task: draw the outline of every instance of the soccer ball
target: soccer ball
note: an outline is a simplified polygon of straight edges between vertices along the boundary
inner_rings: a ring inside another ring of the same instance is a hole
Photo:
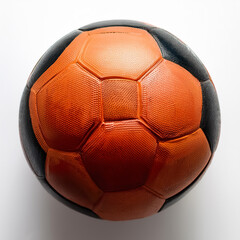
[[[38,179],[47,190],[62,202],[76,210],[93,217],[111,220],[126,220],[146,217],[155,214],[177,200],[193,186],[206,169],[217,146],[220,132],[220,110],[216,91],[212,81],[205,67],[193,52],[180,40],[165,30],[140,22],[125,20],[112,20],[90,24],[70,33],[55,43],[41,58],[33,69],[23,93],[20,108],[20,132],[21,142],[28,162]]]

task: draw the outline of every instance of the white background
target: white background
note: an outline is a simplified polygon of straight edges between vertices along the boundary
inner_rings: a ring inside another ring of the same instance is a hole
[[[239,153],[240,143],[239,139],[240,133],[240,36],[239,32],[240,18],[240,0],[216,1],[207,0],[195,1],[191,0],[139,1],[130,0],[92,1],[51,0],[27,1],[5,1],[0,0],[0,79],[1,83],[0,102],[0,165],[1,169],[0,180],[0,239],[5,240],[25,239],[44,240],[86,239],[123,240],[206,240],[210,239],[227,240],[240,240],[240,161]],[[20,143],[18,131],[18,112],[21,95],[27,79],[33,67],[42,54],[58,39],[69,32],[86,24],[97,21],[109,19],[129,19],[147,22],[165,29],[173,33],[190,46],[208,68],[217,89],[220,102],[222,118],[222,127],[219,145],[212,162],[206,173],[198,185],[186,196],[173,206],[158,214],[144,219],[121,222],[113,222],[93,219],[70,209],[58,202],[43,189],[31,171],[24,158]]]

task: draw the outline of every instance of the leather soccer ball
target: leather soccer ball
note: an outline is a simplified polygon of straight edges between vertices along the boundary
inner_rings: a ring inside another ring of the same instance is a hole
[[[114,220],[124,220],[142,218],[156,213],[177,199],[198,180],[205,170],[217,146],[220,130],[220,112],[216,90],[206,69],[196,55],[180,40],[165,30],[140,22],[124,20],[113,20],[94,23],[83,27],[70,33],[55,43],[41,58],[31,73],[22,97],[20,109],[20,133],[22,145],[27,159],[33,171],[44,187],[63,203],[85,214],[103,219]]]

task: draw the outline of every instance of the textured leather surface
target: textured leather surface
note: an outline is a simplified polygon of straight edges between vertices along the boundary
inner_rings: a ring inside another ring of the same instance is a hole
[[[214,152],[215,151],[219,140],[220,134],[220,128],[221,124],[220,115],[220,109],[216,90],[213,84],[209,79],[208,81],[204,82],[201,83],[203,97],[203,101],[202,116],[200,127],[202,128],[209,142],[212,152]]]
[[[103,81],[102,86],[103,112],[103,116],[105,121],[109,121],[125,119],[132,119],[137,118],[138,112],[138,83],[135,81],[119,79],[107,79]]]
[[[99,187],[105,192],[122,191],[136,188],[143,185],[146,181],[153,164],[157,146],[156,139],[138,120],[134,119],[132,120],[128,120],[103,123],[90,137],[82,149],[83,161],[88,172]]]
[[[97,78],[90,74],[85,70],[81,68],[76,64],[72,64],[46,84],[43,85],[37,94],[32,94],[32,98],[30,98],[30,105],[34,111],[32,111],[32,118],[33,124],[37,126],[41,125],[41,130],[35,127],[35,131],[39,130],[38,138],[40,143],[47,149],[48,147],[65,151],[71,151],[79,149],[79,146],[83,140],[84,136],[88,133],[90,129],[101,121],[100,100],[100,84]],[[32,87],[32,90],[37,88]]]
[[[92,73],[101,79],[112,78],[122,78],[136,80],[138,79],[159,60],[162,58],[160,50],[156,42],[149,33],[142,29],[126,27],[106,27],[82,33],[87,35],[87,37],[84,48],[79,56],[79,62]]]
[[[158,134],[161,139],[168,139],[180,137],[195,131],[200,127],[202,104],[202,96],[200,82],[182,67],[170,61],[164,59],[161,63],[157,65],[154,69],[141,80],[142,91],[141,92],[142,99],[141,110],[141,116],[148,124],[154,132]]]
[[[161,196],[162,198],[166,199],[173,196],[178,193],[193,182],[196,177],[200,174],[210,159],[211,153],[208,142],[202,130],[198,128],[198,130],[186,136],[168,141],[159,141],[155,159],[153,166],[148,179],[145,185]]]

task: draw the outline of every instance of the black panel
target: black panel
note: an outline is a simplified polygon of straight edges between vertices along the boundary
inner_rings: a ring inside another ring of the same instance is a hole
[[[49,48],[39,60],[35,66],[30,76],[27,84],[30,89],[32,86],[39,77],[54,63],[64,50],[81,32],[80,30],[74,30],[74,31],[66,35],[60,39]]]
[[[193,75],[200,81],[205,81],[209,79],[209,75],[206,69],[202,63],[192,50],[180,40],[176,37],[170,33],[162,29],[158,28],[154,28],[148,31],[154,37],[158,44],[161,50],[162,54],[163,57],[168,60],[178,64],[187,70]]]
[[[87,208],[81,206],[65,198],[61,195],[55,191],[56,190],[52,188],[46,180],[47,179],[39,179],[39,180],[42,185],[47,191],[49,193],[56,199],[72,209],[84,214],[95,218],[99,218],[99,216],[97,215],[91,210]]]
[[[200,126],[205,134],[207,138],[210,145],[211,150],[213,153],[216,149],[219,140],[220,134],[220,127],[221,123],[220,116],[220,109],[217,94],[215,88],[210,80],[209,81],[203,82],[201,83],[203,100],[202,115],[201,123]]]
[[[209,167],[213,154],[205,167],[195,180],[189,185],[187,187],[177,194],[167,199],[166,200],[164,204],[158,212],[159,212],[167,208],[175,203],[181,199],[189,192],[194,188],[201,179],[206,172],[206,169]]]
[[[78,30],[87,31],[95,29],[104,27],[119,26],[133,27],[148,30],[155,27],[142,22],[131,20],[124,20],[120,19],[118,20],[109,20],[96,22],[83,26]]]
[[[40,146],[34,134],[31,122],[29,108],[29,99],[30,89],[26,86],[23,93],[20,105],[19,118],[19,125],[20,137],[23,150],[24,150],[25,156],[34,173],[39,177],[45,177],[45,170],[44,170],[46,154]]]

